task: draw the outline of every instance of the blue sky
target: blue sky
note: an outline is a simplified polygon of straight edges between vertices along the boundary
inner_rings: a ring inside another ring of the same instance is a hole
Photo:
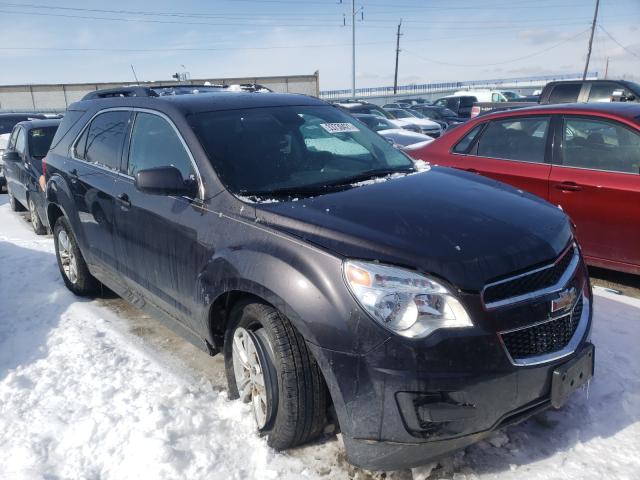
[[[77,82],[133,80],[130,64],[134,65],[140,80],[166,80],[177,70],[188,70],[193,78],[306,74],[320,70],[321,89],[350,88],[351,40],[350,17],[351,0],[253,0],[109,1],[77,0],[0,2],[0,84]],[[357,87],[392,85],[397,21],[403,20],[399,77],[400,84],[582,72],[595,0],[396,0],[360,0],[355,4],[363,9],[363,18],[357,17]],[[610,57],[609,76],[640,80],[640,0],[602,0],[590,69],[603,72],[606,57]]]

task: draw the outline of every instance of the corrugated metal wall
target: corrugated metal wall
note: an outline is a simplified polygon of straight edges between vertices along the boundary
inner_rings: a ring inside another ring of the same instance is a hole
[[[70,103],[80,100],[86,93],[99,89],[130,85],[128,82],[116,83],[55,84],[45,85],[20,85],[0,86],[0,111],[24,111],[55,112],[64,111]],[[141,85],[167,84],[180,83],[201,84],[208,82],[215,84],[228,84],[255,83],[263,85],[277,92],[288,93],[300,93],[317,97],[320,93],[319,86],[319,75],[316,71],[313,75],[305,75],[241,78],[214,78],[194,79],[184,82],[141,82]]]

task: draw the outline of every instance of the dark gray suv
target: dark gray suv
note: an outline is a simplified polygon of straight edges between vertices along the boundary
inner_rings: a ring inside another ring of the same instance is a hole
[[[68,109],[44,163],[48,221],[53,231],[60,272],[69,289],[79,295],[95,294],[101,283],[166,323],[210,354],[224,353],[230,396],[251,403],[258,428],[276,450],[291,447],[321,436],[328,421],[340,427],[350,462],[371,469],[392,469],[418,465],[476,441],[494,430],[561,403],[592,376],[594,351],[589,339],[593,304],[588,276],[569,221],[564,212],[529,194],[473,174],[435,167],[418,173],[411,160],[350,115],[312,97],[266,93],[207,93],[161,97],[146,88],[94,92]]]

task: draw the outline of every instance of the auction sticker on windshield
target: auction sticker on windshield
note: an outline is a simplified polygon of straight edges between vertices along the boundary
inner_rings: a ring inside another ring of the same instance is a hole
[[[331,133],[359,132],[359,129],[351,123],[323,123],[319,125],[328,132]]]

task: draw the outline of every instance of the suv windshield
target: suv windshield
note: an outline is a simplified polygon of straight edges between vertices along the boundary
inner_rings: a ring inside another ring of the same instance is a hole
[[[389,112],[392,115],[396,118],[400,119],[411,118],[416,118],[416,116],[409,112],[405,110],[399,109],[390,109]]]
[[[190,116],[189,121],[207,153],[212,164],[223,183],[235,194],[261,196],[274,194],[295,195],[313,194],[338,186],[348,186],[354,182],[398,172],[413,172],[413,163],[407,156],[395,149],[386,141],[354,118],[335,108],[328,106],[285,106],[199,113]]]
[[[422,119],[428,119],[430,118],[423,113],[423,112],[416,110],[412,110],[408,113],[414,117]]]
[[[30,130],[28,136],[29,152],[32,157],[39,158],[44,158],[47,154],[58,126],[47,126],[49,127],[35,128]]]
[[[367,125],[368,127],[377,132],[379,131],[391,129],[395,129],[398,128],[386,119],[375,115],[365,115],[355,114],[356,118]]]

